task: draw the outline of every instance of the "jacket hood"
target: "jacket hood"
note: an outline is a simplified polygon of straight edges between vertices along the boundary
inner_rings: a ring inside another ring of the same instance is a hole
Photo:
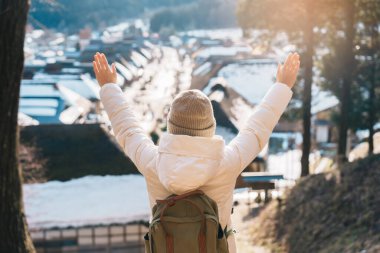
[[[168,133],[165,133],[161,136],[158,148],[159,155],[157,161],[157,172],[159,179],[166,189],[174,194],[182,194],[197,189],[204,184],[216,174],[223,156],[225,142],[221,136],[215,135],[212,137],[205,137],[181,135],[176,135]]]

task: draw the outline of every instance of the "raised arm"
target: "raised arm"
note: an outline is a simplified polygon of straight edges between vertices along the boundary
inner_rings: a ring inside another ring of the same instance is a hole
[[[277,73],[277,81],[270,89],[260,103],[254,110],[243,127],[238,134],[227,146],[225,152],[226,157],[228,157],[232,160],[237,161],[238,166],[234,168],[237,175],[255,158],[267,143],[274,128],[288,104],[292,96],[291,88],[294,86],[299,68],[300,63],[298,54],[289,54],[283,66],[279,63]]]
[[[145,133],[134,114],[123,92],[116,83],[116,69],[114,63],[110,69],[105,55],[97,53],[94,58],[93,66],[96,77],[101,88],[100,93],[100,97],[102,102],[111,122],[116,139],[126,154],[134,163],[142,174],[145,174],[148,163],[153,160],[157,152],[157,148],[149,137]]]

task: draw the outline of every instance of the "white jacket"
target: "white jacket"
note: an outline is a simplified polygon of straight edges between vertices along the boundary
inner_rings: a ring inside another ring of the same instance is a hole
[[[100,93],[101,100],[110,119],[117,140],[126,154],[134,163],[145,178],[150,201],[150,206],[153,207],[157,199],[164,199],[172,194],[181,194],[196,189],[200,189],[217,203],[218,207],[221,226],[231,228],[231,213],[233,198],[233,193],[237,177],[247,165],[251,163],[268,141],[271,133],[290,100],[292,95],[291,89],[286,85],[279,83],[274,84],[265,96],[262,101],[254,110],[246,122],[245,126],[233,140],[227,146],[221,136],[216,135],[212,138],[181,135],[176,135],[165,133],[161,136],[158,147],[153,143],[150,137],[146,135],[140,126],[122,90],[115,84],[109,83],[102,87]],[[230,253],[236,252],[235,239],[231,235],[228,239]]]

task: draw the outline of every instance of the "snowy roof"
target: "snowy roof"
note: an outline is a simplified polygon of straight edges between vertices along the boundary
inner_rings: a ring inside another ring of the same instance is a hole
[[[79,226],[130,222],[138,220],[148,220],[150,213],[149,202],[144,178],[139,175],[125,175],[123,176],[89,176],[64,182],[54,181],[38,184],[28,184],[23,186],[26,217],[30,228],[35,229],[56,227]]]
[[[44,119],[48,119],[49,122],[58,120],[57,117],[58,111],[63,110],[63,99],[57,87],[53,84],[22,84],[20,90],[19,111],[29,116],[34,118],[41,123],[45,123]]]
[[[80,116],[85,114],[89,112],[91,108],[91,102],[77,93],[63,86],[58,86],[60,91],[65,99],[67,104],[71,105],[70,107],[66,109],[60,114],[59,119],[62,123],[67,124],[73,124]]]
[[[134,78],[132,71],[131,71],[126,67],[120,63],[118,62],[116,62],[115,65],[118,71],[120,71],[120,72],[127,81],[129,81],[133,80],[133,76]]]
[[[22,98],[20,101],[20,106],[23,107],[31,107],[35,106],[46,107],[57,107],[58,105],[59,104],[57,99],[53,98],[49,99],[50,98],[45,99],[33,98]]]
[[[242,128],[247,118],[253,110],[254,106],[247,101],[242,95],[237,92],[221,79],[218,83],[216,80],[213,84],[214,86],[209,87],[202,92],[208,95],[211,101],[220,105],[220,108],[223,112],[228,118],[228,119],[233,125],[237,130]],[[224,88],[215,89],[211,90],[212,88],[219,84]],[[214,113],[217,113],[217,109],[214,104]]]
[[[21,107],[20,105],[20,110],[21,112],[30,116],[37,117],[35,116],[48,117],[54,117],[57,113],[57,109],[55,106],[54,108],[48,107],[44,107],[40,106],[36,107]]]
[[[150,60],[151,59],[153,58],[152,54],[147,50],[144,48],[140,48],[139,50],[143,56]]]
[[[21,85],[20,92],[20,97],[60,97],[60,93],[56,86],[55,85],[51,85],[43,84],[41,85],[37,84],[35,85]]]
[[[56,84],[58,85],[48,83],[42,84],[29,84],[23,83],[21,86],[19,106],[20,104],[20,112],[21,112],[36,119],[41,123],[60,123],[71,124],[80,116],[90,111],[91,107],[91,102],[74,91],[73,91],[76,87],[81,91],[87,87],[83,81],[67,80],[62,83]],[[68,89],[65,84],[75,84],[73,87],[69,85]],[[65,110],[66,105],[72,106]]]
[[[137,65],[142,67],[146,65],[148,62],[146,58],[139,53],[135,51],[132,51],[130,56],[132,61],[136,63]]]
[[[193,75],[197,76],[198,75],[204,75],[208,73],[208,71],[209,73],[212,67],[212,64],[209,62],[205,62],[205,63],[201,65],[193,71]]]
[[[58,88],[59,87],[64,87],[69,89],[77,93],[83,97],[90,100],[99,100],[99,93],[98,88],[91,85],[91,80],[85,80],[87,81],[81,80],[62,80],[57,83]]]
[[[214,47],[208,47],[204,49],[200,50],[196,57],[206,59],[212,56],[234,56],[238,54],[239,53],[249,53],[253,50],[251,48],[242,46],[230,47],[216,46]]]
[[[56,83],[56,80],[48,79],[23,79],[21,82],[22,85],[27,84],[33,84],[33,85],[37,84],[41,84],[52,85]]]
[[[38,125],[39,123],[38,121],[21,112],[18,112],[18,125],[23,126],[34,125]]]
[[[273,85],[276,72],[277,68],[277,63],[272,59],[254,59],[252,60],[248,60],[240,61],[235,63],[229,64],[219,70],[216,78],[221,77],[225,79],[229,86],[235,90],[252,104],[258,104],[272,85]],[[205,94],[215,82],[215,78],[211,78],[204,90]]]
[[[209,37],[212,39],[219,39],[234,38],[238,38],[240,39],[243,35],[242,29],[240,28],[229,28],[225,29],[221,29],[203,30],[194,30],[181,33],[179,34],[182,35],[186,35],[198,37]]]
[[[228,128],[221,126],[216,126],[216,129],[215,134],[221,136],[222,136],[225,141],[226,145],[227,144],[235,137],[236,137],[236,133],[233,132]]]
[[[336,106],[339,104],[339,101],[336,96],[335,96],[329,92],[325,91],[321,91],[318,87],[313,86],[312,104],[311,109],[311,113],[314,114],[327,110]]]
[[[70,74],[56,74],[40,73],[36,73],[33,77],[34,80],[46,79],[49,80],[76,80],[80,79],[80,75],[74,74],[76,75]]]

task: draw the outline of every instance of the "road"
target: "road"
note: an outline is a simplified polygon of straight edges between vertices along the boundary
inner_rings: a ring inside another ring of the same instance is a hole
[[[232,216],[232,221],[234,228],[236,231],[235,238],[236,240],[237,252],[246,253],[271,253],[270,249],[264,247],[258,246],[252,244],[252,236],[250,230],[252,219],[253,219],[252,214],[252,208],[258,206],[258,204],[254,203],[253,198],[250,200],[251,204],[249,208],[247,204],[248,199],[239,199],[239,205],[234,207],[234,212]]]

